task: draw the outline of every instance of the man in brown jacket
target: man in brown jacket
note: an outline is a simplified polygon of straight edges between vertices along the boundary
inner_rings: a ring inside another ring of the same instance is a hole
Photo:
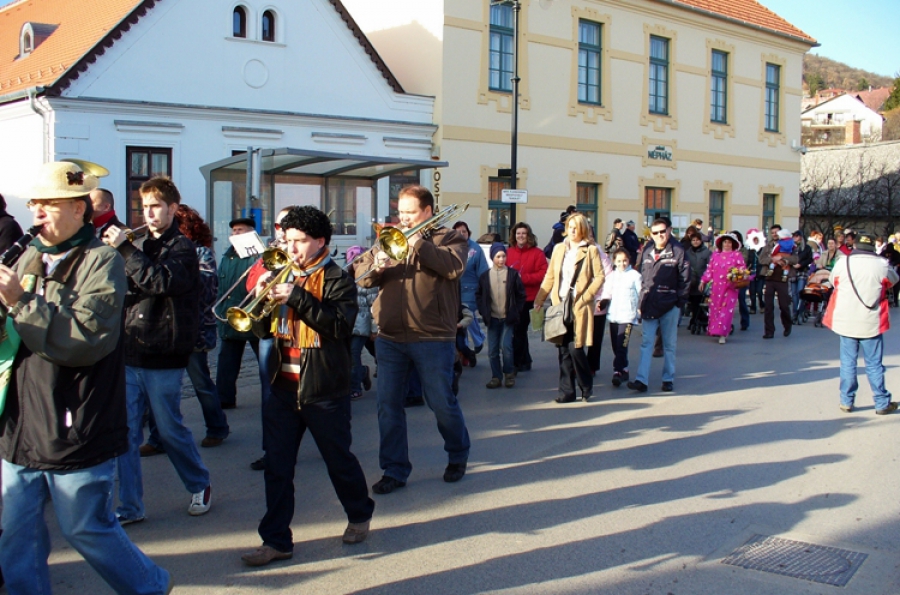
[[[408,256],[402,261],[391,260],[384,252],[369,252],[359,258],[354,270],[357,278],[372,270],[359,284],[364,287],[381,287],[373,308],[373,315],[380,330],[375,344],[378,357],[378,416],[380,435],[380,465],[385,474],[372,488],[376,494],[386,494],[405,485],[412,468],[409,458],[404,402],[407,392],[408,370],[414,367],[421,380],[425,400],[435,414],[449,460],[444,476],[445,482],[456,482],[464,476],[470,447],[470,440],[463,415],[452,389],[456,328],[460,304],[459,279],[464,272],[467,259],[467,244],[465,238],[451,229],[440,227],[424,237],[419,232],[410,236]],[[401,229],[408,230],[433,217],[434,199],[429,190],[421,186],[407,186],[400,191],[398,205]]]

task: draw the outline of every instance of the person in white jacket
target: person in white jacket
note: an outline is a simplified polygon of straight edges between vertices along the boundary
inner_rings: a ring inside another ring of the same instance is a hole
[[[610,329],[610,337],[614,354],[614,372],[611,383],[616,387],[629,380],[628,361],[628,341],[634,324],[638,323],[638,306],[642,283],[641,274],[632,268],[628,251],[620,247],[613,254],[614,271],[608,276],[603,288],[600,305],[608,304],[607,317]]]
[[[832,270],[830,280],[835,290],[825,313],[824,324],[840,336],[840,409],[848,413],[852,411],[858,386],[857,373],[857,360],[861,347],[866,366],[866,371],[873,394],[876,415],[888,414],[898,409],[898,404],[891,401],[891,393],[885,388],[883,359],[883,334],[891,325],[886,294],[898,281],[898,274],[885,259],[875,253],[875,239],[869,235],[859,234],[853,251],[847,256],[836,261]]]

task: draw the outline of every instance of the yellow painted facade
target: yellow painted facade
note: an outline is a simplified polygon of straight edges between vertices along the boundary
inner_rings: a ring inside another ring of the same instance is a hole
[[[653,0],[523,0],[519,24],[519,73],[521,78],[519,108],[518,187],[528,189],[528,204],[517,206],[517,220],[529,221],[542,243],[549,239],[549,229],[567,205],[575,203],[579,183],[594,190],[598,236],[603,237],[616,217],[635,220],[640,234],[649,214],[644,206],[647,189],[667,189],[671,198],[669,213],[677,227],[697,217],[709,222],[709,191],[725,192],[724,227],[744,230],[763,224],[763,194],[777,194],[775,220],[787,228],[796,228],[799,217],[800,154],[790,149],[795,139],[799,145],[802,59],[811,44]],[[490,87],[490,10],[488,0],[420,0],[418,11],[443,11],[443,31],[418,32],[416,14],[405,15],[409,23],[366,33],[406,90],[436,96],[434,155],[451,163],[441,174],[440,203],[471,202],[474,210],[465,218],[476,236],[487,231],[492,220],[488,194],[498,168],[509,168],[512,95]],[[579,20],[600,24],[600,103],[578,101]],[[651,35],[668,40],[668,111],[663,115],[649,111]],[[728,54],[725,122],[711,121],[712,51]],[[777,131],[766,130],[766,64],[779,66]]]

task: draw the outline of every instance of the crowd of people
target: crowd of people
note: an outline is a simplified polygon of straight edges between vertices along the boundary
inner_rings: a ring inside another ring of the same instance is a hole
[[[612,386],[647,392],[653,357],[663,357],[661,391],[674,391],[678,327],[683,318],[724,345],[737,307],[742,331],[748,331],[753,313],[764,312],[764,339],[774,338],[776,302],[784,337],[818,304],[823,323],[840,336],[840,410],[852,413],[857,389],[856,358],[862,349],[879,416],[898,409],[884,383],[882,334],[888,329],[887,299],[897,289],[900,235],[887,241],[848,231],[824,244],[822,233],[790,233],[773,224],[767,231],[704,233],[698,220],[679,241],[666,217],[651,221],[648,240],[641,243],[630,222],[617,221],[601,246],[587,217],[573,206],[562,213],[544,250],[527,222],[515,223],[506,243],[493,236],[486,254],[463,220],[450,227],[435,222],[436,202],[427,187],[407,186],[398,193],[399,226],[406,240],[392,249],[351,247],[343,269],[331,257],[332,224],[326,214],[313,206],[288,206],[274,216],[273,243],[263,256],[229,248],[216,263],[210,228],[167,177],[153,177],[140,187],[144,234],[126,228],[116,215],[114,195],[98,186],[104,168],[83,162],[45,163],[29,195],[35,235],[24,235],[0,203],[0,324],[6,332],[0,347],[8,373],[0,373],[0,455],[2,459],[3,506],[0,562],[10,593],[50,592],[49,539],[42,512],[49,498],[64,536],[117,593],[169,593],[174,578],[134,546],[122,527],[146,520],[140,457],[166,453],[189,496],[188,515],[202,516],[212,508],[211,476],[181,412],[182,381],[186,372],[201,406],[206,430],[200,448],[217,448],[230,436],[226,411],[237,406],[237,376],[247,343],[259,360],[263,456],[249,464],[264,475],[266,511],[257,528],[262,543],[240,557],[250,567],[293,557],[294,477],[299,445],[309,429],[348,521],[341,541],[354,545],[367,539],[375,505],[361,465],[352,451],[351,404],[376,382],[381,477],[370,489],[382,497],[406,486],[412,473],[405,407],[425,403],[433,413],[448,458],[442,480],[456,483],[465,477],[472,442],[457,394],[463,369],[477,367],[477,354],[488,344],[487,389],[512,389],[533,364],[528,330],[539,325],[546,303],[560,315],[562,329],[556,337],[559,374],[557,404],[592,399],[607,323],[613,355]],[[257,221],[240,216],[229,223],[233,237],[257,231]],[[640,355],[633,376],[629,368],[628,344],[640,324]],[[834,294],[820,302],[806,297],[814,286]],[[210,373],[209,354],[219,344],[216,380]],[[361,363],[366,348],[374,356],[378,373]]]

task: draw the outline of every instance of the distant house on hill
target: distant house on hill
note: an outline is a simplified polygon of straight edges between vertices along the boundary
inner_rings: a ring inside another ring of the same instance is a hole
[[[876,89],[872,89],[855,93],[854,96],[865,104],[869,109],[882,114],[884,110],[884,105],[891,93],[891,87],[883,87]]]
[[[870,108],[860,99],[853,95],[843,94],[806,110],[801,114],[802,136],[802,144],[808,147],[859,144],[865,142],[879,142],[882,137],[882,126],[884,119],[878,112]]]

